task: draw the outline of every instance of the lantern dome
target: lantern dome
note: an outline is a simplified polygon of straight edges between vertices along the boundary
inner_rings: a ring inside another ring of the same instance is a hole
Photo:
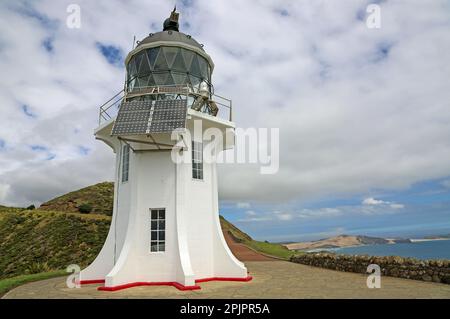
[[[138,43],[137,47],[129,53],[125,61],[127,72],[127,81],[126,86],[128,92],[142,91],[142,89],[158,86],[189,86],[194,89],[199,89],[201,83],[205,83],[211,88],[211,77],[214,64],[212,60],[203,48],[203,46],[190,36],[179,31],[178,16],[180,15],[174,10],[171,14],[170,18],[166,19],[163,25],[163,31],[151,34]]]

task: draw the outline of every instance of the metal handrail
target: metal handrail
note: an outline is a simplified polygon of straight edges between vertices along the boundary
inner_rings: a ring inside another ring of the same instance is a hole
[[[164,85],[135,88],[131,91],[127,92],[125,88],[120,91],[99,107],[99,126],[104,121],[109,121],[112,117],[108,112],[112,107],[119,104],[124,100],[135,97],[149,95],[160,95],[169,94],[182,95],[189,97],[197,98],[200,94],[190,85]],[[214,102],[218,105],[228,109],[229,111],[228,119],[232,122],[232,100],[216,94],[214,93],[210,93],[210,100]]]

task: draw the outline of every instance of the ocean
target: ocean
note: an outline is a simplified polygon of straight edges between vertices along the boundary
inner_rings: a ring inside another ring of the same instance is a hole
[[[450,259],[450,239],[448,240],[444,240],[428,241],[409,243],[387,244],[369,245],[350,247],[330,249],[330,250],[339,254],[361,255],[365,254],[375,256],[392,256],[411,257],[424,260],[427,259]]]

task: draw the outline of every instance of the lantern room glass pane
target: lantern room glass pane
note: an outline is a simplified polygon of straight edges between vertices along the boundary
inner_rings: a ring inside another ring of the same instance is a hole
[[[192,74],[198,77],[201,77],[200,66],[198,60],[198,56],[195,56],[193,59],[190,69],[188,71]]]
[[[136,79],[131,80],[128,84],[128,88],[130,92],[131,91],[135,88],[136,84]]]
[[[154,73],[153,75],[156,85],[165,85],[166,82],[169,74],[167,73]]]
[[[151,72],[148,61],[147,56],[145,53],[142,57],[141,62],[139,69],[139,74],[143,75],[147,75]]]
[[[181,49],[174,47],[164,47],[163,50],[167,63],[169,69],[172,69],[172,66],[174,62],[178,52]]]
[[[200,74],[203,79],[208,79],[208,69],[206,60],[202,57],[198,56],[198,58],[200,69]]]
[[[137,59],[133,58],[129,63],[129,71],[130,79],[134,77],[136,74],[135,60]]]
[[[135,62],[136,68],[137,73],[140,73],[140,67],[142,59],[145,53],[146,52],[142,51],[140,52],[139,52],[135,58]]]
[[[187,76],[186,74],[173,73],[172,76],[176,85],[181,85],[186,84],[186,80]]]
[[[186,68],[185,64],[181,51],[183,49],[179,49],[174,61],[173,66],[172,64],[171,69],[175,71],[186,72],[187,68]]]
[[[144,76],[142,76],[138,78],[138,86],[139,88],[143,88],[147,86],[148,81],[148,77]]]
[[[175,83],[171,73],[169,73],[167,74],[167,78],[165,84],[166,85],[174,85]]]
[[[151,87],[156,86],[155,80],[154,79],[152,75],[151,74],[148,78],[148,82],[147,86]]]
[[[147,54],[151,70],[154,70],[154,65],[159,52],[159,48],[152,48],[147,50]]]
[[[186,70],[190,71],[189,70],[191,66],[192,62],[192,61],[195,55],[193,52],[185,49],[182,49],[182,53],[186,68]]]
[[[162,50],[161,49],[156,59],[154,66],[154,70],[157,71],[168,70],[168,67],[166,59]]]
[[[189,76],[191,84],[193,87],[198,88],[199,85],[201,81],[201,79],[195,76],[191,75]]]

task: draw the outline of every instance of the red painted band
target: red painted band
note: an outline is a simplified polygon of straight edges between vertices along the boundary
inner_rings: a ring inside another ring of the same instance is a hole
[[[172,286],[182,291],[202,289],[199,285],[189,286],[185,286],[177,282],[135,282],[116,286],[108,287],[102,286],[97,288],[98,290],[103,291],[116,291],[134,287],[143,286]],[[241,278],[233,277],[214,277],[199,279],[195,280],[195,283],[199,283],[213,281],[228,281],[243,282],[247,282],[253,279],[251,276]],[[83,284],[87,284],[104,283],[106,280],[86,280],[79,283]]]
[[[97,279],[95,280],[82,280],[79,282],[81,285],[92,284],[104,284],[105,282],[105,280],[103,279]]]
[[[133,282],[135,283],[130,283],[111,287],[107,287],[103,286],[102,287],[98,287],[98,290],[103,291],[115,291],[129,288],[133,287],[144,286],[172,286],[178,289],[183,291],[188,290],[193,290],[200,289],[200,286],[196,285],[192,286],[185,286],[179,283],[175,282]]]
[[[247,282],[252,280],[252,277],[250,276],[242,278],[230,277],[215,277],[200,279],[194,281],[197,283],[199,283],[213,281],[232,281],[243,282]]]

